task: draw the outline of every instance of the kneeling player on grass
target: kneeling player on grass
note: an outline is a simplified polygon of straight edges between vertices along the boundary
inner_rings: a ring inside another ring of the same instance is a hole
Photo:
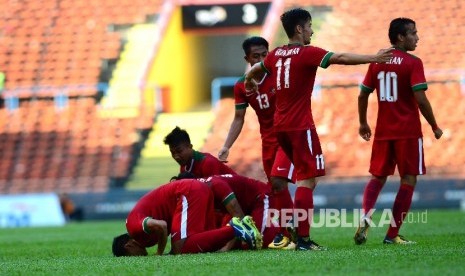
[[[194,174],[197,177],[205,177],[222,174],[236,174],[236,172],[219,160],[210,154],[194,150],[188,133],[184,130],[176,127],[165,137],[164,142],[169,147],[172,157],[180,166],[180,173],[187,172]]]
[[[249,223],[249,218],[240,219],[236,217],[232,218],[229,225],[218,229],[214,229],[213,211],[213,196],[210,190],[206,185],[195,179],[184,179],[170,182],[155,189],[143,196],[137,203],[127,217],[126,226],[128,233],[114,238],[112,249],[114,256],[144,256],[148,254],[146,248],[158,244],[156,255],[162,255],[165,249],[169,233],[171,237],[171,254],[211,252],[221,250],[227,243],[236,238],[240,239],[247,243],[250,248],[255,249],[257,241],[262,237],[254,224]]]
[[[241,217],[241,215],[250,215],[263,238],[263,242],[257,240],[257,247],[261,243],[265,249],[272,242],[274,238],[280,231],[279,225],[275,225],[271,222],[272,218],[277,212],[271,213],[276,210],[274,207],[276,202],[270,186],[263,182],[254,179],[239,175],[226,174],[213,176],[206,178],[199,178],[197,179],[206,184],[213,192],[215,205],[215,209],[223,213],[221,226],[226,225],[231,218],[235,216]],[[177,177],[193,177],[193,175],[185,174],[181,174]],[[289,247],[286,249],[293,249],[296,247]]]

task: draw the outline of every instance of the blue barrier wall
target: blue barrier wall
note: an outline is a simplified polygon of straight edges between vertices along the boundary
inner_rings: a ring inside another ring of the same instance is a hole
[[[106,193],[88,194],[70,194],[70,197],[75,201],[76,205],[83,209],[83,219],[88,220],[124,219],[140,197],[148,191],[129,191],[122,189],[114,189]],[[465,179],[430,180],[419,179],[414,195],[411,209],[465,208]],[[315,211],[321,208],[345,209],[352,210],[361,208],[361,201],[365,184],[364,182],[358,181],[338,183],[321,181],[315,190],[314,195],[314,199]],[[391,208],[395,198],[399,185],[397,181],[388,181],[385,186],[380,195],[375,209]],[[292,196],[295,190],[295,185],[291,184],[289,187]]]

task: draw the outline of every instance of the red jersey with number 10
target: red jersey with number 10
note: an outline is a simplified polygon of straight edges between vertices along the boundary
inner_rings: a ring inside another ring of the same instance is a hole
[[[314,123],[311,111],[311,96],[318,66],[326,69],[329,65],[328,61],[333,53],[317,47],[297,45],[285,45],[272,50],[260,65],[268,72],[274,81],[276,92],[276,109],[274,117],[274,127],[275,131],[287,131],[309,129],[315,129]]]
[[[376,88],[378,99],[378,113],[374,139],[381,140],[415,138],[422,137],[421,125],[418,106],[414,96],[415,91],[427,90],[427,84],[425,78],[422,60],[400,49],[396,49],[392,51],[393,56],[390,61],[384,64],[373,63],[369,65],[368,71],[361,86],[361,90],[367,92],[373,92]]]

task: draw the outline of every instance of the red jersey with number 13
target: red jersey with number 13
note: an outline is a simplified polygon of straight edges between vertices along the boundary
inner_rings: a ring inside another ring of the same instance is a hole
[[[273,118],[275,110],[275,91],[273,79],[266,74],[259,83],[258,86],[258,91],[247,92],[245,89],[244,82],[245,78],[243,77],[235,84],[234,88],[235,106],[236,110],[247,108],[250,105],[254,109],[258,119],[260,127],[260,132],[263,143],[277,143],[276,137],[273,131]]]
[[[311,111],[311,96],[318,66],[326,69],[329,65],[328,61],[333,53],[317,47],[312,46],[292,45],[284,45],[273,50],[267,56],[261,64],[274,80],[276,92],[276,109],[274,117],[274,127],[275,131],[286,131],[310,129],[315,129],[314,123]]]
[[[415,138],[422,137],[421,125],[418,106],[414,96],[414,91],[427,90],[427,84],[425,78],[422,60],[400,49],[396,49],[392,51],[393,56],[390,61],[384,64],[373,63],[369,65],[368,71],[361,86],[361,90],[367,92],[373,92],[376,88],[378,99],[378,113],[374,139],[381,140]]]

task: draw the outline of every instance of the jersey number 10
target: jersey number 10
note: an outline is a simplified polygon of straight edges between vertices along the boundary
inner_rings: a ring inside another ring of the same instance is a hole
[[[390,72],[380,71],[377,76],[377,77],[379,81],[379,100],[382,101],[392,102],[396,102],[398,98],[398,93],[397,74],[394,72]]]

